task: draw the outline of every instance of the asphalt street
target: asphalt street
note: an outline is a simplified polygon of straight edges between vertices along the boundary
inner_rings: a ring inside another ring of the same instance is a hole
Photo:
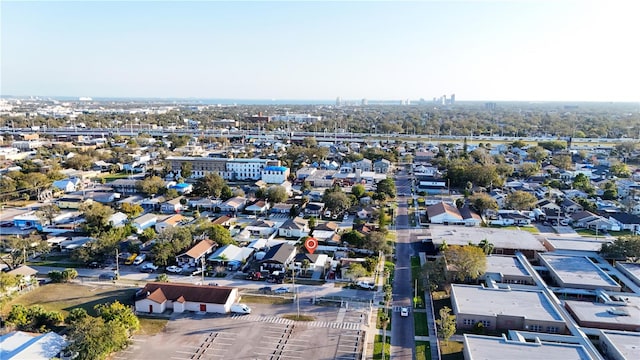
[[[413,311],[410,312],[408,317],[401,317],[399,309],[406,306],[412,309],[411,305],[412,293],[413,292],[412,285],[410,259],[413,253],[411,242],[411,229],[409,223],[407,198],[403,197],[397,197],[398,208],[396,219],[396,229],[397,233],[396,254],[397,258],[394,278],[393,293],[393,309],[391,331],[391,359],[405,359],[409,360],[414,358],[414,330]],[[399,194],[411,194],[411,183],[408,175],[401,173],[396,177],[396,189]]]

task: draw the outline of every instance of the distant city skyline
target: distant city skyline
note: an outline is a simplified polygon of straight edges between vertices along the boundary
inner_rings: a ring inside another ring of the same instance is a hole
[[[0,94],[20,96],[231,99],[318,100],[333,102],[339,97],[347,101],[427,100],[456,94],[456,101],[605,101],[640,102],[640,50],[637,44],[638,31],[635,18],[640,11],[640,3],[632,1],[514,1],[316,2],[225,2],[209,1],[178,3],[170,2],[24,2],[4,1],[0,2]]]

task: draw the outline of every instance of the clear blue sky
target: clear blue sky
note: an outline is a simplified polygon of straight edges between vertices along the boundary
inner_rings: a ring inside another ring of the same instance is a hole
[[[186,97],[254,99],[387,99],[420,99],[455,93],[458,100],[610,101],[640,101],[640,2],[636,1],[557,1],[364,2],[128,2],[1,2],[1,94],[55,96],[126,97]]]

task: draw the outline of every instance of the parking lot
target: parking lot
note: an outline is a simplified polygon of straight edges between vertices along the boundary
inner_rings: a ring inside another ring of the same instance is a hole
[[[165,330],[154,336],[134,336],[132,345],[125,350],[116,354],[114,359],[169,359],[180,360],[203,359],[353,359],[360,359],[365,345],[365,327],[369,315],[368,309],[352,307],[322,306],[306,305],[301,308],[301,314],[314,316],[314,321],[294,321],[283,318],[282,314],[296,314],[296,306],[291,304],[285,305],[252,304],[252,315],[178,314],[169,321]]]

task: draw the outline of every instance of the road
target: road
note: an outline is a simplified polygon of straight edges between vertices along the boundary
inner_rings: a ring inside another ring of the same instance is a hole
[[[403,197],[397,197],[398,208],[396,219],[397,240],[396,247],[396,254],[397,258],[394,278],[393,293],[393,309],[391,331],[391,359],[414,359],[414,350],[415,346],[413,312],[411,311],[408,317],[400,317],[399,308],[405,306],[411,308],[413,288],[412,290],[411,268],[410,259],[413,253],[411,241],[411,229],[409,223],[407,198]],[[396,189],[399,194],[411,193],[411,187],[408,175],[401,172],[396,177]]]

